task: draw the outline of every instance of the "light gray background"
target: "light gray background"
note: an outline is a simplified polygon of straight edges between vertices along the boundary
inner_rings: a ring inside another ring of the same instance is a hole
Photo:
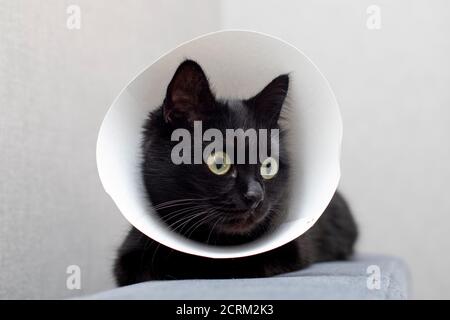
[[[450,181],[450,89],[450,2],[443,0],[323,1],[240,1],[234,0],[212,1],[131,1],[126,4],[119,0],[35,1],[0,0],[0,298],[61,298],[94,292],[113,287],[111,268],[115,249],[127,231],[127,224],[101,187],[95,165],[95,144],[98,129],[104,114],[119,91],[140,70],[166,51],[195,36],[225,28],[242,28],[270,33],[289,41],[309,55],[329,80],[340,104],[344,119],[343,174],[341,189],[350,201],[361,228],[358,251],[394,254],[405,259],[411,268],[415,298],[450,298],[450,234]],[[66,290],[66,267],[72,264],[80,265],[82,272],[82,290]],[[68,4],[78,4],[82,11],[82,29],[70,31],[66,27],[66,9]],[[373,3],[382,9],[382,30],[368,30],[366,8]]]

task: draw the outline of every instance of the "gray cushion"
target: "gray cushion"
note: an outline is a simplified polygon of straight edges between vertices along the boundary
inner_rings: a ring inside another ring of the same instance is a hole
[[[269,278],[244,279],[204,280],[186,280],[152,281],[119,288],[84,297],[84,299],[218,299],[406,299],[408,295],[408,287],[409,273],[405,264],[399,259],[394,257],[375,255],[358,255],[349,261],[344,261],[317,263],[306,269]],[[370,281],[370,272],[374,269],[380,271],[379,288]]]

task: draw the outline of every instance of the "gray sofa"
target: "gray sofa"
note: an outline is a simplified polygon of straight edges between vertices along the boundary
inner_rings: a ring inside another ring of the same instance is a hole
[[[306,269],[269,278],[246,279],[152,281],[119,288],[84,297],[83,299],[212,299],[367,299],[407,299],[409,295],[409,272],[405,264],[399,259],[394,257],[377,255],[358,255],[349,261],[345,261],[318,263]]]

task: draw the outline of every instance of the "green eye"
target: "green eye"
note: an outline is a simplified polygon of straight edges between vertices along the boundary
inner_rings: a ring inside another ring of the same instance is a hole
[[[265,179],[272,179],[277,173],[279,168],[278,163],[273,157],[269,157],[262,162],[260,170],[261,176]]]
[[[207,163],[208,167],[210,171],[217,175],[223,175],[227,173],[231,167],[231,162],[229,156],[224,152],[216,152],[208,156]]]

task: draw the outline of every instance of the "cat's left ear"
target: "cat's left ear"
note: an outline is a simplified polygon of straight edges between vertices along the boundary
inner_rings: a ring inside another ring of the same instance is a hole
[[[261,121],[266,122],[269,126],[275,125],[279,118],[282,107],[287,95],[288,90],[289,86],[289,77],[286,73],[277,77],[270,82],[262,91],[252,98],[247,101],[248,105],[255,110],[257,117],[261,119]]]
[[[215,99],[211,91],[208,80],[200,65],[191,60],[186,60],[178,67],[167,89],[166,96],[163,106],[164,118],[166,122],[171,124],[192,125],[195,120],[204,120],[211,111],[215,104]]]

